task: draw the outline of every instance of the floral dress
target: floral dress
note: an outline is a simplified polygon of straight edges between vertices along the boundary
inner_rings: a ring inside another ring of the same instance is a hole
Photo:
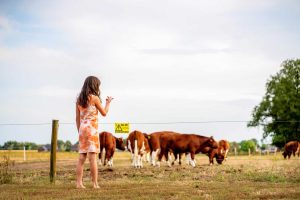
[[[80,118],[79,139],[79,153],[85,153],[92,152],[99,153],[100,147],[99,141],[98,126],[98,111],[96,107],[91,105],[87,105],[89,106],[86,108],[81,107],[83,106],[77,105],[79,109],[80,113]]]

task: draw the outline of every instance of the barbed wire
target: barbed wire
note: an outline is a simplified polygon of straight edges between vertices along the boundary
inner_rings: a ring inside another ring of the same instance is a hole
[[[212,121],[183,121],[163,122],[126,122],[128,123],[136,125],[147,125],[147,124],[151,125],[170,124],[200,124],[219,123],[247,123],[250,121],[242,120],[214,120]],[[0,126],[39,126],[50,125],[53,123],[49,122],[44,122],[46,123],[0,123]],[[298,122],[299,123],[300,121],[293,120],[289,120],[285,121],[281,120],[283,121],[274,121],[269,123],[296,123]],[[77,123],[73,122],[59,122],[59,124],[64,125],[74,125]],[[114,122],[101,122],[97,124],[106,124],[111,125],[116,123]],[[265,124],[258,124],[261,125],[267,125]]]

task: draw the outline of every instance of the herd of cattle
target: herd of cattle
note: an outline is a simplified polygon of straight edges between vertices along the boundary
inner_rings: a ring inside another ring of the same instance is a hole
[[[178,158],[180,165],[182,156],[184,153],[187,159],[187,163],[194,167],[196,166],[195,155],[201,153],[206,154],[209,158],[210,165],[214,164],[214,157],[218,164],[222,164],[223,161],[226,160],[228,152],[230,147],[229,142],[225,140],[215,141],[213,137],[209,137],[193,134],[182,134],[170,131],[156,132],[150,134],[146,134],[136,130],[130,133],[126,141],[126,147],[122,138],[117,138],[108,132],[102,132],[99,134],[100,150],[99,159],[101,164],[106,165],[113,166],[113,157],[115,149],[116,148],[123,151],[127,149],[131,154],[132,162],[132,166],[139,168],[143,168],[143,161],[148,161],[154,166],[160,166],[160,163],[163,157],[169,166],[173,165]],[[300,150],[300,142],[296,141],[291,141],[285,145],[283,154],[284,158],[290,158],[291,154],[298,154],[299,158]],[[171,163],[170,160],[172,153],[175,159]]]

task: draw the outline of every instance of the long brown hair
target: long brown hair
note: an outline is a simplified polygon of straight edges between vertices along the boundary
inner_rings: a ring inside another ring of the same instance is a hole
[[[89,95],[92,95],[90,94],[97,96],[101,99],[100,96],[100,91],[99,87],[101,83],[99,79],[97,77],[93,76],[88,76],[85,80],[83,86],[79,95],[77,99],[77,104],[85,108],[88,106]]]

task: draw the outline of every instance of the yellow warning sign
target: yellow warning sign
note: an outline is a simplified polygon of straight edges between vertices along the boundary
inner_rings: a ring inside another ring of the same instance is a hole
[[[115,123],[115,133],[129,133],[129,123]]]

